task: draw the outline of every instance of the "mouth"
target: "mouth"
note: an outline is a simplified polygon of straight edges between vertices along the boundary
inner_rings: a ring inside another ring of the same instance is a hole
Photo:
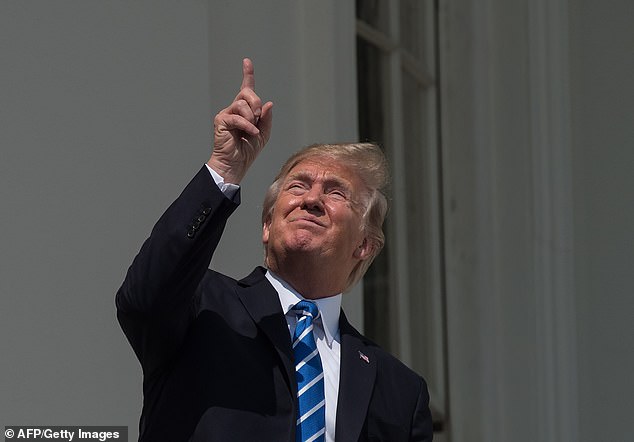
[[[316,218],[315,217],[307,216],[299,216],[291,219],[290,220],[291,223],[296,223],[314,225],[321,227],[325,227],[325,224]]]

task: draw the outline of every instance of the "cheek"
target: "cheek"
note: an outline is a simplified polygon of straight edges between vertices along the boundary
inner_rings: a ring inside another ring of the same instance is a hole
[[[276,204],[271,214],[269,221],[263,226],[262,235],[262,240],[265,245],[271,242],[275,242],[286,229],[284,225],[286,218],[290,212],[287,208],[280,204]]]
[[[336,224],[340,226],[340,233],[353,242],[357,242],[358,238],[362,238],[363,234],[363,221],[361,217],[351,210],[341,210],[336,212],[332,211],[332,219],[336,221]]]
[[[285,218],[295,209],[300,206],[300,201],[298,198],[290,197],[286,197],[284,198],[280,197],[274,206],[272,217],[272,221],[279,221],[284,218]],[[275,214],[277,214],[277,220],[275,215]]]

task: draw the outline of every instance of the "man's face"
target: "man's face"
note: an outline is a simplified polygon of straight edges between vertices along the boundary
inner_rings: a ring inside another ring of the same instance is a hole
[[[274,270],[286,259],[299,259],[311,257],[328,258],[328,271],[350,273],[359,260],[366,259],[370,248],[365,238],[362,226],[362,213],[364,208],[362,200],[364,186],[361,180],[354,171],[340,163],[327,158],[314,158],[301,161],[289,173],[283,182],[270,219],[263,227],[263,242],[267,249],[269,266]]]

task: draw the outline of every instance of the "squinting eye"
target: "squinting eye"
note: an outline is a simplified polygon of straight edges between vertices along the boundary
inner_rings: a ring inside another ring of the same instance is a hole
[[[290,183],[287,187],[287,190],[295,193],[303,191],[305,188],[305,187],[302,183],[296,182],[292,182],[294,183]]]
[[[342,191],[338,190],[333,190],[329,192],[329,196],[330,195],[338,199],[345,199],[347,198],[346,194]]]

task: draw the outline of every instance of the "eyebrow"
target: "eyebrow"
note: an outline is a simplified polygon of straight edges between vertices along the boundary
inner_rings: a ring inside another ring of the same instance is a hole
[[[341,187],[350,192],[352,192],[352,187],[350,183],[346,180],[336,175],[326,175],[324,178],[324,185],[335,185]],[[288,175],[285,181],[286,182],[294,180],[307,181],[315,181],[315,174],[304,171],[297,171],[299,172],[292,173]]]

